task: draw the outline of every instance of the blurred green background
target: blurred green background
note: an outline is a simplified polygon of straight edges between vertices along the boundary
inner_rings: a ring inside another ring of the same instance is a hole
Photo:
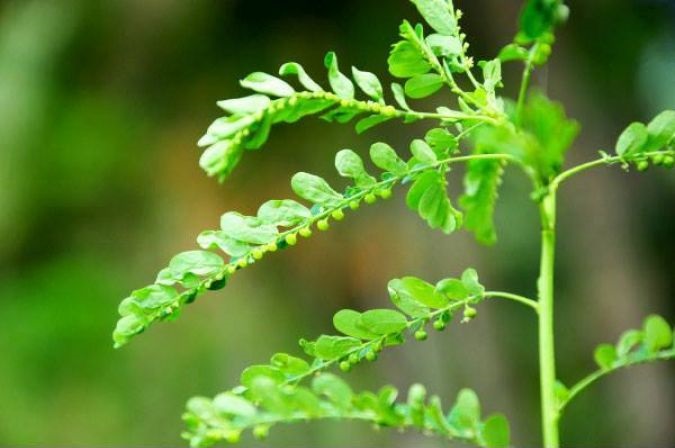
[[[120,351],[113,350],[110,336],[119,302],[131,290],[151,282],[173,254],[196,247],[193,239],[203,229],[216,228],[220,214],[233,208],[251,214],[264,199],[290,195],[288,180],[295,171],[305,170],[331,176],[333,153],[347,146],[362,152],[380,138],[401,149],[430,125],[384,126],[357,138],[350,126],[331,125],[312,119],[275,129],[264,151],[249,153],[231,179],[221,186],[201,173],[195,141],[218,114],[215,100],[243,95],[236,81],[254,70],[274,71],[283,61],[298,60],[318,79],[323,77],[322,54],[336,49],[342,62],[385,75],[387,53],[402,18],[420,20],[406,0],[283,1],[217,0],[72,1],[20,0],[0,2],[0,446],[180,446],[181,414],[187,397],[214,394],[235,385],[240,371],[280,350],[298,354],[297,340],[330,330],[331,315],[340,307],[386,307],[386,281],[397,276],[414,275],[434,281],[474,265],[488,287],[534,295],[538,253],[536,210],[520,175],[508,174],[498,209],[499,244],[479,248],[465,232],[446,238],[406,210],[400,196],[349,216],[345,223],[237,275],[229,287],[192,305],[177,322],[158,325]],[[675,193],[673,173],[658,169],[646,175],[602,169],[583,175],[562,189],[557,290],[559,375],[569,384],[593,368],[592,349],[597,343],[615,340],[623,329],[638,326],[651,311],[675,321]],[[595,157],[597,149],[610,149],[620,130],[631,120],[647,120],[661,109],[675,107],[675,2],[651,0],[570,1],[571,21],[560,31],[549,68],[535,74],[535,83],[565,105],[584,128],[569,158],[578,162]],[[449,402],[463,385],[476,388],[487,412],[503,411],[511,418],[516,445],[537,446],[539,438],[535,326],[530,312],[505,302],[482,307],[476,321],[384,353],[377,364],[360,367],[348,377],[359,386],[376,388],[388,381],[403,388],[418,380]],[[561,427],[568,446],[672,446],[675,442],[675,365],[640,366],[601,382],[570,407]],[[442,446],[415,434],[375,433],[362,425],[325,424],[279,428],[272,433],[269,446]],[[467,12],[463,21],[477,58],[491,58],[513,35],[520,2],[497,0],[456,1]],[[513,93],[520,66],[506,68],[507,93]]]

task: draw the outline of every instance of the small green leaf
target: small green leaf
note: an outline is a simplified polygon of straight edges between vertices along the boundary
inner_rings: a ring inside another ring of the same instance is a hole
[[[651,315],[646,318],[643,327],[644,339],[644,343],[647,349],[651,352],[655,352],[670,347],[673,343],[673,331],[669,324],[663,317],[656,315]]]
[[[394,285],[390,283],[390,287],[395,285],[396,289],[396,293],[401,296],[405,296],[427,307],[439,309],[447,306],[449,302],[448,298],[437,292],[433,285],[416,277],[408,276],[400,279],[400,282]]]
[[[478,296],[482,296],[485,291],[484,287],[479,281],[478,275],[475,269],[471,268],[467,268],[462,274],[461,278],[462,282],[471,295]]]
[[[233,145],[231,141],[227,140],[223,140],[213,144],[204,151],[201,156],[199,162],[200,167],[206,171],[209,176],[218,175],[222,177],[226,177],[230,174],[241,158],[243,152],[240,146]]]
[[[270,98],[264,95],[254,94],[246,97],[219,101],[216,103],[220,108],[232,114],[251,114],[256,113],[265,109],[269,106],[271,102]]]
[[[556,398],[556,402],[560,405],[564,403],[568,400],[570,393],[569,389],[560,381],[556,380],[554,387],[555,396]]]
[[[323,91],[322,87],[313,80],[309,76],[301,65],[297,63],[293,62],[289,62],[282,65],[279,70],[279,75],[297,75],[299,82],[308,90],[314,92],[319,92]]]
[[[214,249],[218,248],[233,257],[239,257],[244,255],[251,250],[251,244],[229,237],[226,233],[221,230],[209,230],[201,233],[197,238],[197,242],[199,246],[205,249]]]
[[[263,72],[254,72],[239,82],[242,86],[260,93],[281,97],[286,97],[295,93],[295,91],[289,84],[278,78]]]
[[[277,353],[271,357],[270,362],[272,366],[278,369],[283,373],[289,375],[303,375],[309,372],[310,368],[309,364],[303,359],[292,356],[285,353]]]
[[[268,378],[276,384],[279,384],[285,381],[285,377],[278,368],[267,365],[253,365],[245,369],[240,376],[240,383],[246,387],[250,387],[257,380],[261,378]]]
[[[378,114],[374,114],[360,120],[356,123],[355,127],[357,134],[361,134],[366,131],[378,125],[390,120],[395,117],[384,115]]]
[[[351,337],[330,336],[322,335],[316,342],[314,348],[314,356],[320,359],[329,360],[340,358],[346,355],[351,351],[361,346],[361,340]]]
[[[369,340],[377,338],[379,335],[369,330],[361,321],[362,314],[356,311],[348,309],[343,309],[336,313],[333,318],[333,324],[336,329],[345,335],[361,339]]]
[[[443,79],[440,75],[433,73],[425,73],[427,74],[416,75],[406,81],[405,86],[405,92],[408,97],[415,99],[419,99],[427,97],[438,91],[443,86]]]
[[[403,109],[407,111],[411,111],[411,110],[406,101],[405,97],[404,88],[400,84],[396,83],[392,83],[391,86],[392,93],[397,104]]]
[[[392,75],[399,78],[407,78],[428,73],[431,69],[431,64],[427,61],[422,53],[411,43],[407,41],[400,41],[393,46],[387,61],[389,70]],[[406,21],[403,26],[410,26]]]
[[[374,100],[380,102],[383,100],[383,88],[377,76],[372,73],[365,71],[359,71],[356,67],[352,67],[353,76],[357,84],[361,90]]]
[[[276,226],[263,223],[259,218],[245,216],[235,212],[227,212],[221,216],[220,224],[222,230],[228,237],[242,242],[254,244],[264,244],[268,243],[276,238],[278,234],[278,230]]]
[[[464,193],[459,202],[465,213],[465,227],[473,232],[479,242],[487,245],[494,244],[497,238],[494,223],[494,214],[496,202],[503,172],[503,168],[500,162],[495,160],[472,160],[468,163],[464,179]]]
[[[664,147],[675,138],[675,110],[665,110],[652,119],[647,126],[648,138],[644,151],[654,151]]]
[[[449,422],[454,426],[464,432],[473,431],[478,428],[480,421],[480,405],[479,400],[475,392],[470,389],[466,388],[459,391],[456,402],[449,414],[448,417]]]
[[[377,309],[375,310],[370,310],[363,313],[360,320],[364,328],[373,333],[381,335],[399,332],[407,327],[407,320],[404,315],[394,310],[388,309]]]
[[[362,187],[373,185],[376,181],[376,179],[368,174],[365,170],[363,162],[360,156],[350,149],[342,149],[336,155],[335,162],[335,166],[338,172],[341,176],[354,179],[357,186]]]
[[[430,165],[436,163],[438,160],[436,154],[428,144],[424,140],[416,139],[411,142],[410,148],[411,152],[416,159],[421,163]]]
[[[494,414],[487,418],[483,424],[481,434],[487,448],[505,448],[509,446],[510,442],[510,432],[509,423],[505,416],[501,414]]]
[[[615,347],[609,344],[601,344],[597,346],[594,352],[594,358],[597,365],[603,369],[610,369],[617,358],[617,355]]]
[[[618,358],[622,358],[624,357],[643,341],[644,337],[643,333],[638,330],[632,329],[628,330],[622,334],[616,346],[616,350]]]
[[[350,409],[353,396],[353,392],[347,383],[335,375],[328,373],[324,373],[314,378],[312,382],[312,389],[316,394],[325,396],[335,405],[340,409]]]
[[[385,143],[377,142],[370,147],[370,157],[374,164],[379,168],[397,175],[401,175],[407,172],[407,164],[400,158],[392,147]]]
[[[186,274],[190,273],[199,276],[205,276],[217,273],[221,270],[224,265],[223,259],[215,253],[205,251],[195,250],[180,253],[172,258],[169,264],[169,268],[176,279],[181,280]]]
[[[258,210],[257,216],[263,223],[268,224],[285,227],[292,227],[312,217],[311,211],[303,205],[293,200],[287,199],[283,200],[270,200],[262,204]]]
[[[327,206],[334,206],[338,204],[343,200],[343,196],[331,188],[329,184],[321,177],[307,173],[301,172],[295,174],[292,178],[291,185],[294,192],[300,197],[316,204]]]
[[[444,279],[438,282],[436,286],[435,291],[439,293],[444,295],[451,300],[463,300],[469,297],[471,294],[461,280],[452,278],[447,278],[449,279]]]
[[[457,35],[457,23],[450,11],[449,6],[445,0],[411,0],[427,23],[436,31],[441,34],[449,36]]]
[[[420,301],[414,298],[407,290],[405,283],[400,279],[393,279],[388,284],[388,289],[391,301],[403,312],[413,317],[425,317],[430,314],[431,310]]]
[[[256,407],[248,400],[242,397],[229,392],[225,392],[217,395],[213,400],[213,408],[219,413],[233,416],[250,417],[254,416],[256,413]]]
[[[439,228],[446,233],[450,233],[458,227],[458,219],[460,216],[457,211],[453,209],[446,192],[442,176],[438,171],[427,171],[416,178],[407,195],[406,200],[407,205],[412,209],[417,211],[420,216],[426,221],[431,228]]]
[[[432,50],[435,55],[445,57],[457,56],[461,54],[462,48],[461,42],[458,37],[438,34],[432,34],[425,39],[427,44]]]
[[[511,43],[502,48],[499,53],[498,58],[500,61],[505,62],[517,60],[527,60],[529,53],[527,49],[518,45],[519,44]]]
[[[339,71],[337,56],[334,52],[328,52],[325,57],[324,64],[328,71],[329,82],[333,91],[334,91],[336,95],[343,99],[352,100],[354,97],[354,86],[350,79]]]
[[[494,92],[495,88],[500,85],[502,77],[501,72],[501,64],[499,59],[494,59],[485,62],[482,65],[484,81],[484,85],[485,89],[489,92]]]
[[[520,30],[519,37],[524,43],[533,41],[541,37],[552,28],[557,18],[560,5],[558,1],[544,0],[528,0],[521,11],[520,18]]]
[[[432,148],[438,158],[447,158],[450,153],[458,147],[458,139],[444,128],[433,128],[426,133],[424,139]]]
[[[617,141],[615,146],[616,154],[620,156],[628,156],[640,152],[646,143],[648,138],[648,134],[647,129],[644,124],[637,122],[633,122],[622,132]]]

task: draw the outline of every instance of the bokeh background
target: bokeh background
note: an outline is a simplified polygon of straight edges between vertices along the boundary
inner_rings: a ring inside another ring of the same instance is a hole
[[[420,19],[406,0],[345,0],[338,2],[303,0],[148,0],[86,1],[19,0],[0,2],[0,446],[181,446],[180,413],[190,395],[213,395],[236,384],[240,370],[279,351],[300,353],[296,340],[330,330],[331,315],[338,309],[387,306],[386,281],[397,276],[415,275],[434,281],[474,265],[488,286],[534,296],[538,251],[536,211],[520,174],[508,174],[498,208],[499,244],[480,248],[466,232],[445,238],[405,209],[401,196],[357,212],[331,230],[237,275],[229,287],[191,305],[177,322],[158,325],[120,351],[113,351],[110,336],[119,302],[131,290],[149,283],[174,253],[195,247],[194,238],[201,230],[216,227],[221,213],[234,209],[252,214],[263,200],[290,194],[288,180],[294,171],[313,171],[331,178],[333,153],[347,146],[362,152],[381,138],[402,150],[431,123],[402,127],[385,125],[357,138],[350,126],[329,125],[311,117],[295,126],[278,126],[263,152],[249,153],[233,176],[222,187],[201,173],[195,142],[218,112],[215,100],[243,95],[236,81],[254,70],[274,71],[283,61],[301,61],[316,79],[323,79],[322,54],[337,49],[343,68],[353,65],[386,75],[386,57],[401,18]],[[584,174],[561,190],[557,320],[559,375],[569,384],[593,368],[592,349],[599,342],[614,341],[623,329],[637,326],[652,311],[675,321],[675,176],[666,170],[624,174],[617,167]],[[574,162],[594,158],[598,149],[611,149],[616,136],[630,120],[647,120],[662,108],[675,108],[675,2],[650,0],[570,1],[571,19],[559,34],[550,68],[535,75],[535,83],[568,106],[568,113],[583,123],[583,130],[569,157]],[[376,388],[388,382],[404,388],[419,380],[450,402],[460,387],[471,386],[481,395],[485,411],[503,411],[511,418],[517,446],[537,446],[539,438],[535,324],[528,310],[498,302],[480,308],[478,319],[417,343],[385,352],[378,363],[361,366],[348,377],[359,387]],[[599,383],[570,407],[561,428],[568,446],[672,446],[675,442],[675,365],[640,366]],[[328,423],[276,429],[268,446],[362,447],[443,445],[414,434],[375,433],[365,426]],[[464,24],[478,58],[491,58],[513,35],[520,2],[497,0],[458,1],[466,13]],[[520,66],[506,67],[507,93],[513,93]]]

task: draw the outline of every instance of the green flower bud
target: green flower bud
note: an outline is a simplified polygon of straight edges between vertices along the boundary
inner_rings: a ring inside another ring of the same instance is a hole
[[[649,162],[646,160],[641,160],[636,163],[637,170],[641,172],[646,171],[649,167]]]
[[[471,306],[467,306],[464,310],[463,315],[464,319],[468,321],[469,320],[473,319],[477,314],[477,310]]]
[[[241,268],[243,268],[247,267],[249,263],[248,262],[247,258],[242,258],[237,261],[237,265]]]
[[[663,161],[663,166],[667,168],[672,168],[675,164],[675,157],[674,157],[670,155],[665,155]]]
[[[269,434],[269,426],[265,425],[256,425],[253,429],[253,436],[258,440],[263,440],[267,438]]]
[[[339,364],[340,371],[347,372],[351,370],[351,365],[349,361],[341,361]]]
[[[369,193],[365,195],[364,200],[367,204],[373,204],[377,199],[375,195],[371,193]]]
[[[428,335],[426,331],[423,329],[418,329],[414,334],[415,339],[419,341],[423,341],[427,339]]]
[[[446,328],[446,324],[442,319],[438,319],[433,322],[433,328],[438,331],[442,331]]]
[[[341,221],[345,216],[343,211],[341,210],[343,209],[337,209],[332,212],[331,215],[336,221]]]
[[[391,197],[392,193],[391,189],[389,188],[384,188],[378,191],[379,196],[383,199],[387,199]]]
[[[317,228],[322,231],[326,231],[330,227],[327,219],[322,219],[317,222]]]
[[[254,259],[258,260],[262,259],[264,254],[263,250],[259,248],[255,248],[252,252],[252,255]]]
[[[354,210],[358,209],[360,205],[358,201],[357,200],[353,200],[349,202],[349,205],[350,209]]]
[[[663,163],[664,159],[664,155],[660,153],[657,153],[651,157],[652,163],[656,165],[660,165]]]
[[[359,358],[357,354],[355,353],[353,353],[349,355],[348,360],[350,364],[355,365],[353,364],[358,364],[359,360]]]
[[[378,356],[376,352],[374,351],[368,351],[365,356],[365,357],[367,361],[372,362],[376,360]]]
[[[278,246],[276,242],[271,242],[266,245],[266,250],[269,252],[275,252],[278,250]]]
[[[235,273],[237,269],[236,265],[230,264],[228,264],[226,270],[228,274],[233,274]]]
[[[304,227],[299,230],[299,233],[301,236],[306,238],[311,236],[312,234],[312,232],[309,226],[305,227]]]
[[[297,234],[293,233],[286,235],[285,240],[285,241],[289,246],[293,246],[297,244]]]

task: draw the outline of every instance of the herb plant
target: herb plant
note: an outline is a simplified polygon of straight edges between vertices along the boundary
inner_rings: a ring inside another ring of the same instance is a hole
[[[230,211],[221,216],[220,229],[203,231],[196,240],[201,249],[180,253],[158,275],[155,283],[133,292],[119,307],[120,319],[112,337],[118,348],[155,322],[176,319],[185,306],[207,291],[222,289],[235,273],[322,230],[360,208],[390,197],[395,189],[406,190],[406,204],[433,228],[449,234],[463,228],[474,233],[479,242],[492,245],[497,239],[492,217],[505,167],[517,167],[532,183],[532,199],[539,207],[541,223],[541,256],[537,300],[510,293],[485,289],[473,268],[433,284],[415,277],[391,279],[387,287],[393,307],[361,311],[345,309],[334,314],[333,323],[338,334],[299,341],[305,356],[275,353],[268,363],[250,366],[241,373],[240,385],[213,398],[195,397],[187,403],[185,437],[197,448],[223,441],[236,443],[246,429],[262,439],[275,424],[322,419],[355,419],[386,427],[418,429],[425,434],[490,447],[509,446],[509,423],[501,413],[482,417],[477,396],[471,389],[460,390],[454,403],[446,405],[419,384],[412,385],[402,401],[394,387],[386,385],[376,392],[356,392],[331,370],[351,371],[364,361],[375,361],[382,350],[404,343],[411,336],[418,341],[428,338],[427,327],[441,331],[459,314],[462,323],[476,318],[476,307],[492,299],[506,299],[529,308],[537,319],[543,447],[559,447],[558,424],[568,403],[595,381],[618,369],[642,363],[675,358],[672,327],[656,314],[645,318],[643,328],[626,331],[615,345],[601,344],[594,353],[598,369],[571,386],[557,379],[554,352],[554,274],[557,190],[572,177],[591,168],[611,165],[642,171],[653,165],[671,168],[675,163],[675,110],[663,111],[647,124],[632,122],[618,137],[613,154],[600,151],[599,158],[564,170],[564,157],[579,131],[578,123],[566,117],[563,107],[529,87],[532,70],[546,63],[554,41],[553,28],[567,18],[568,9],[558,0],[530,0],[522,7],[518,35],[493,58],[475,64],[460,26],[461,12],[448,0],[412,0],[426,24],[401,23],[399,40],[392,47],[388,60],[389,72],[401,81],[392,83],[389,96],[375,74],[352,67],[351,77],[341,71],[335,53],[325,55],[329,89],[314,81],[297,62],[282,64],[278,75],[296,77],[300,89],[275,76],[261,72],[251,73],[240,82],[253,95],[217,102],[227,115],[215,120],[198,143],[205,148],[199,163],[208,174],[224,181],[248,150],[261,149],[275,123],[292,123],[311,115],[340,124],[354,121],[358,134],[389,120],[411,123],[425,120],[435,125],[421,138],[411,140],[408,157],[382,141],[371,145],[368,155],[378,174],[367,170],[363,158],[350,148],[336,152],[335,167],[348,185],[340,191],[319,176],[301,171],[292,177],[291,188],[304,203],[289,198],[265,201],[253,217]],[[513,61],[524,65],[518,96],[514,101],[497,93],[502,86],[501,64]],[[448,88],[453,100],[431,111],[418,111],[407,102],[427,97]],[[458,165],[464,165],[464,192],[454,203],[447,194],[447,178]]]

